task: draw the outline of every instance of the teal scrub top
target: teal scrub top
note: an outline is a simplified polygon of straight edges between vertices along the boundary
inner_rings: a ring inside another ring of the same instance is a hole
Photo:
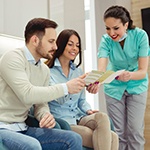
[[[138,58],[141,57],[145,57],[149,56],[150,52],[148,37],[147,33],[143,30],[139,28],[135,27],[137,28],[129,30],[127,32],[127,36],[124,43],[123,49],[119,43],[119,42],[114,41],[110,38],[108,34],[104,34],[102,37],[98,50],[98,58],[108,58],[109,60],[108,67],[107,65],[107,70],[111,70],[115,71],[123,69],[133,72],[138,70]],[[146,75],[146,77],[140,80],[130,80],[127,82],[120,81],[115,79],[111,83],[107,84],[104,85],[104,92],[109,96],[114,98],[118,100],[122,100],[121,99],[125,90],[130,94],[139,94],[144,92],[147,91],[148,87],[148,75]]]

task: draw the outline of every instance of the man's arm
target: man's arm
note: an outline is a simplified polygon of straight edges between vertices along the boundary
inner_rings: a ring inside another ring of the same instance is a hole
[[[56,84],[58,85],[44,87],[40,86],[36,86],[31,83],[28,78],[28,76],[25,70],[25,58],[18,52],[17,54],[17,51],[12,51],[3,56],[0,63],[1,76],[17,96],[23,103],[30,104],[37,104],[43,102],[47,102],[60,97],[64,96],[64,90],[62,85],[60,84]],[[70,81],[67,84],[69,94],[70,93],[75,93],[79,92],[83,87],[84,89],[84,80],[79,78],[77,78]]]

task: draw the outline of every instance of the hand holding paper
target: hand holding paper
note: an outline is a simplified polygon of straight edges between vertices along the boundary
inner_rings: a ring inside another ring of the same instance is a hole
[[[93,70],[86,76],[85,81],[86,85],[92,84],[96,82],[98,82],[102,84],[105,83],[110,83],[111,82],[124,71],[126,70],[120,70],[116,72],[109,70],[105,72],[98,71],[94,70]]]

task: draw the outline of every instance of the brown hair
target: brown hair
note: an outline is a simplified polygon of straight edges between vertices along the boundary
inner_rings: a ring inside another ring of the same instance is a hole
[[[123,24],[123,25],[128,22],[129,22],[128,27],[128,29],[134,29],[135,27],[133,24],[133,22],[130,16],[130,15],[129,11],[125,8],[121,6],[119,6],[115,5],[117,6],[112,6],[107,9],[104,14],[104,20],[110,17],[116,18],[117,19],[121,19],[121,21]]]
[[[34,34],[38,36],[40,40],[42,38],[45,33],[45,29],[48,28],[55,28],[53,29],[57,28],[58,24],[57,26],[57,23],[51,20],[43,18],[35,18],[31,20],[30,20],[27,25],[26,24],[24,35],[26,44],[27,43],[28,43],[30,39]]]
[[[73,35],[77,36],[79,40],[79,62],[77,66],[75,67],[77,67],[82,63],[82,59],[81,44],[81,40],[79,34],[74,30],[70,29],[66,29],[62,31],[59,35],[56,41],[57,46],[58,48],[54,55],[53,59],[47,61],[45,62],[51,69],[54,65],[54,63],[55,59],[60,57],[63,53],[68,42],[70,37]],[[74,60],[71,61],[74,62]]]

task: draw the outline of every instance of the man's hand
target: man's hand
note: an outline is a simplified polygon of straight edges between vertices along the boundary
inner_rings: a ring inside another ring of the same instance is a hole
[[[52,114],[47,112],[41,120],[40,119],[39,126],[42,128],[53,128],[54,127],[56,123],[54,118]]]
[[[85,82],[84,79],[86,75],[86,74],[83,75],[77,78],[75,78],[71,80],[66,83],[68,88],[68,92],[71,94],[77,93],[81,91],[85,86]]]

